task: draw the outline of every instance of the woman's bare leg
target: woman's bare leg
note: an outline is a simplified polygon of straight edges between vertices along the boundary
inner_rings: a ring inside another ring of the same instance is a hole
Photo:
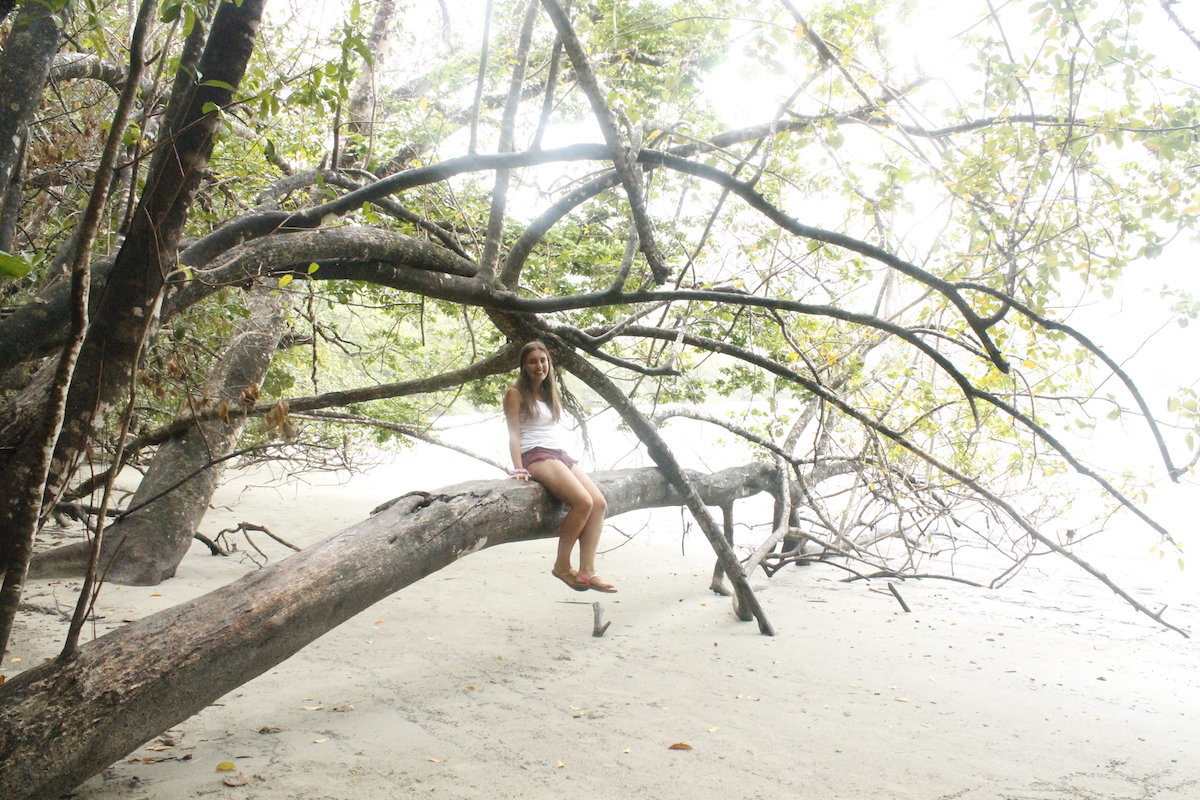
[[[571,563],[571,556],[576,542],[580,540],[592,515],[594,502],[592,493],[564,463],[555,459],[544,459],[529,466],[530,474],[558,499],[568,505],[569,511],[560,528],[555,570],[563,574],[574,572]],[[594,545],[591,553],[594,558],[595,549]],[[590,479],[580,471],[590,484]]]
[[[580,571],[589,577],[595,574],[595,558],[600,540],[607,507],[606,501],[599,489],[577,463],[570,471],[576,480],[587,490],[592,500],[590,512],[581,529],[579,537],[580,553]]]

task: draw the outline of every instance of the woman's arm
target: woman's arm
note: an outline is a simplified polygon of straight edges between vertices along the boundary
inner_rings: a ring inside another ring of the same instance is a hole
[[[515,387],[510,387],[504,394],[503,405],[508,432],[510,457],[514,466],[514,471],[522,471],[520,476],[528,480],[528,475],[524,470],[521,457],[520,440],[521,427],[520,420],[520,411],[521,399],[519,390]]]

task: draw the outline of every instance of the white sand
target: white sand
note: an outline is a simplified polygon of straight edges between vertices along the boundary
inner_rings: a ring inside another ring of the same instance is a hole
[[[770,639],[732,616],[730,603],[707,590],[712,559],[701,536],[691,533],[681,554],[679,512],[657,512],[636,539],[601,558],[602,574],[620,585],[620,594],[574,593],[550,577],[551,541],[509,545],[475,554],[383,601],[83,785],[78,800],[204,798],[568,798],[947,798],[1028,800],[1200,797],[1200,644],[1156,627],[1072,567],[1028,573],[998,592],[943,582],[906,582],[898,587],[914,612],[903,613],[882,582],[846,584],[833,567],[788,568],[769,581],[761,572],[752,581],[779,636]],[[247,519],[305,545],[363,516],[374,504],[414,487],[396,485],[395,471],[381,469],[348,485],[241,491],[235,481],[203,528],[209,533]],[[219,586],[254,566],[234,558],[214,558],[197,545],[173,580],[155,588],[109,587],[101,599],[99,632]],[[3,673],[9,675],[56,652],[65,625],[49,615],[24,612]],[[1172,602],[1172,620],[1200,634],[1200,593],[1193,584],[1143,571],[1133,578],[1143,601]],[[26,598],[35,604],[71,603],[70,582],[33,582]],[[429,488],[468,478],[460,464],[421,466]],[[591,637],[594,599],[612,624],[603,638]],[[275,559],[287,552],[256,537]],[[616,519],[628,533],[641,523]]]

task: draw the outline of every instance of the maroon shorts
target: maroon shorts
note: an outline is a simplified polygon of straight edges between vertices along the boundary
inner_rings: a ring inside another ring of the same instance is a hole
[[[560,461],[570,469],[580,463],[567,454],[565,450],[553,449],[542,447],[535,447],[521,453],[522,462],[523,466],[527,469],[533,464],[541,461],[551,459]]]

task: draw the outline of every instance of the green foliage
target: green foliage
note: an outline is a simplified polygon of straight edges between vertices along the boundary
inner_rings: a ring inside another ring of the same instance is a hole
[[[0,277],[15,278],[24,277],[34,266],[26,259],[0,251]]]
[[[833,494],[890,513],[926,491],[970,493],[913,452],[919,448],[969,480],[987,475],[1046,515],[1061,507],[1036,485],[1062,472],[1063,461],[983,394],[1016,408],[1033,424],[1084,431],[1133,407],[1124,394],[1085,409],[1103,374],[1095,357],[1066,333],[1008,306],[988,291],[1004,293],[1051,323],[1116,295],[1124,276],[1196,234],[1200,202],[1193,172],[1200,155],[1200,95],[1191,76],[1176,77],[1155,41],[1161,33],[1136,0],[1042,0],[1004,4],[992,12],[947,2],[932,21],[924,4],[870,0],[810,3],[803,26],[781,5],[603,0],[574,6],[573,23],[624,133],[652,149],[683,153],[746,183],[784,215],[861,243],[796,234],[706,180],[660,167],[643,174],[657,242],[672,268],[672,287],[807,306],[805,312],[686,298],[656,305],[596,304],[546,315],[554,323],[596,332],[644,311],[640,324],[723,342],[780,366],[773,372],[669,338],[616,337],[603,346],[615,358],[648,368],[673,367],[681,374],[649,378],[613,369],[636,402],[702,404],[720,399],[754,404],[743,423],[760,436],[780,443],[798,419],[819,419],[793,438],[806,459],[853,459],[859,471]],[[267,22],[188,220],[188,236],[203,237],[259,207],[298,212],[344,194],[348,182],[467,156],[468,129],[474,124],[478,153],[494,153],[516,49],[518,2],[497,2],[488,63],[478,87],[479,20],[460,20],[443,31],[438,9],[413,6],[391,24],[391,57],[373,54],[367,8],[352,0],[321,30],[305,30],[293,20]],[[328,280],[318,268],[311,281],[281,278],[276,285],[293,298],[294,347],[278,355],[262,389],[272,399],[432,376],[491,354],[503,338],[484,311],[369,284]],[[84,205],[113,96],[110,88],[67,83],[30,140],[21,232],[9,263],[28,267],[11,301],[24,301],[45,278]],[[566,212],[533,246],[514,291],[531,299],[607,291],[622,267],[632,216],[624,190],[603,190]],[[493,172],[468,172],[367,203],[322,225],[363,225],[445,247],[447,237],[470,259],[480,259],[492,204]],[[156,396],[150,416],[164,420],[188,397],[242,308],[232,291],[177,319],[149,358],[145,380]],[[514,171],[501,233],[502,258],[549,205],[594,179],[597,163],[567,162]],[[424,425],[451,408],[493,409],[511,377],[500,375],[435,395],[377,401],[360,410],[388,422]],[[552,95],[544,148],[597,139],[588,103],[566,58]],[[520,150],[538,133],[555,33],[543,15],[538,19],[514,136]],[[103,58],[122,53],[125,6],[92,4],[72,39]],[[163,84],[177,62],[180,34],[201,19],[203,4],[166,0],[151,49],[162,52]],[[150,103],[125,133],[126,165],[144,160],[161,106]],[[96,255],[116,248],[131,196],[118,191],[106,216]],[[987,334],[1013,366],[1007,375],[986,358],[962,307],[988,319]],[[1200,311],[1192,296],[1167,288],[1162,309],[1186,326]],[[1185,429],[1196,423],[1195,395],[1183,390],[1168,409]],[[650,286],[645,258],[637,254],[625,287]],[[360,80],[370,70],[375,99],[352,113]],[[915,267],[906,273],[873,256],[870,247]],[[966,285],[957,306],[939,281]],[[754,135],[711,137],[751,125],[762,126]],[[948,365],[980,395],[968,400]],[[878,432],[883,428],[907,438],[909,449]],[[817,387],[843,405],[817,400]]]

